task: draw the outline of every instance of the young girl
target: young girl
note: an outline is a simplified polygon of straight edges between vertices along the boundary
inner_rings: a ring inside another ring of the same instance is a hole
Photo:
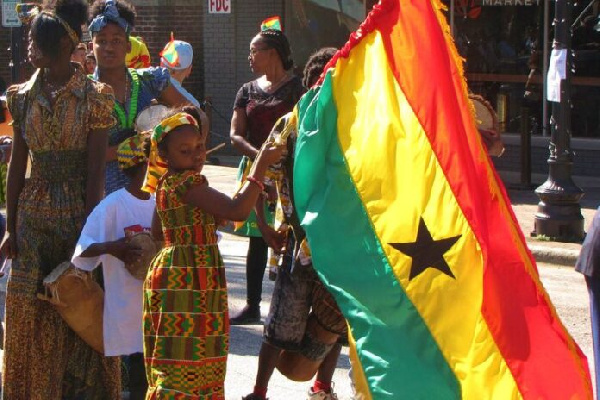
[[[216,219],[243,220],[248,216],[263,188],[262,181],[267,167],[281,158],[282,148],[267,143],[257,156],[253,169],[239,193],[232,199],[210,187],[205,177],[200,174],[206,158],[206,135],[199,127],[199,116],[195,108],[186,108],[184,112],[176,112],[162,121],[154,130],[148,175],[145,189],[151,191],[157,187],[157,214],[153,223],[153,233],[164,240],[165,245],[152,262],[151,269],[145,283],[144,316],[144,349],[149,386],[147,399],[186,398],[224,399],[224,385],[229,336],[226,283],[223,263],[217,244]],[[168,169],[156,186],[151,178],[158,175],[156,164],[166,163]],[[158,228],[162,222],[162,235]]]

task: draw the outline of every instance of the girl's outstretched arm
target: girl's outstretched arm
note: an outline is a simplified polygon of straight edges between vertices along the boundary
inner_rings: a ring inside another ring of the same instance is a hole
[[[198,185],[194,186],[188,190],[183,199],[186,203],[200,208],[218,218],[222,218],[237,221],[243,221],[248,217],[264,187],[262,185],[267,167],[272,164],[280,160],[284,147],[270,143],[266,143],[261,150],[258,155],[247,180],[237,194],[232,198],[212,188],[206,184]]]

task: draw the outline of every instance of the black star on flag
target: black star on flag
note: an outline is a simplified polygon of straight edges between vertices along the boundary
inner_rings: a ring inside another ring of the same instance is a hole
[[[416,277],[428,268],[434,268],[455,279],[455,277],[443,256],[458,240],[462,235],[452,237],[438,240],[433,240],[431,235],[423,219],[424,218],[420,218],[417,236],[417,240],[412,243],[388,243],[394,248],[406,255],[412,257],[412,262],[409,281]]]

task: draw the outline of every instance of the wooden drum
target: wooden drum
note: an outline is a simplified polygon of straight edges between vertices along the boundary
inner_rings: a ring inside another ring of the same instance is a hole
[[[103,328],[104,292],[97,282],[93,280],[91,273],[78,269],[69,262],[63,262],[52,271],[44,280],[45,294],[38,294],[38,298],[50,302],[66,322],[87,344],[100,353],[104,354]]]

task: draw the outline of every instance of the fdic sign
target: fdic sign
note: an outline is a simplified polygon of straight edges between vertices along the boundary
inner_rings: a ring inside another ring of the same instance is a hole
[[[208,7],[209,13],[214,14],[227,13],[231,13],[231,0],[208,0]]]

